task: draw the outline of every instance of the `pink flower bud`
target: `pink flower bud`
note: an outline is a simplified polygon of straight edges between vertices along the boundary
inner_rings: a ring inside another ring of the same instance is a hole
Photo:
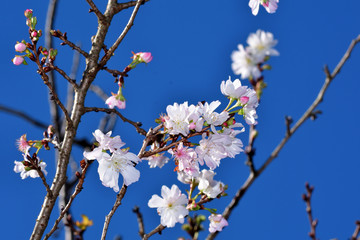
[[[116,98],[117,96],[118,95],[114,95],[110,97],[106,100],[105,104],[106,103],[109,107],[109,108],[113,109],[115,106],[119,108],[120,109],[125,109],[126,105],[125,101],[121,101],[121,100]]]
[[[151,52],[143,52],[139,54],[142,61],[146,63],[148,63],[153,60],[151,59],[153,58],[151,54]]]
[[[242,96],[240,99],[240,101],[243,105],[247,103],[248,103],[249,99],[250,98],[246,96]]]
[[[15,51],[20,52],[24,52],[26,49],[26,45],[24,43],[20,42],[21,43],[17,43],[15,46]]]
[[[38,35],[37,31],[33,31],[31,34],[32,37],[36,37]]]
[[[27,18],[31,18],[32,17],[33,11],[30,9],[26,9],[24,13],[25,17]]]
[[[14,62],[12,63],[16,65],[20,65],[24,62],[24,58],[21,56],[15,56],[12,61]]]
[[[194,122],[193,122],[189,124],[189,129],[192,130],[196,128],[196,126]]]

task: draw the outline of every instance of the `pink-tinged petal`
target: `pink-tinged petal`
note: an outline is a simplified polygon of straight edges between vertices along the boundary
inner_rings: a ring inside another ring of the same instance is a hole
[[[26,49],[26,45],[24,43],[20,42],[21,43],[17,43],[15,46],[15,51],[20,52],[24,52]]]
[[[20,65],[24,62],[24,58],[21,56],[15,56],[12,61],[13,61],[13,64],[16,65]]]
[[[150,200],[149,199],[148,206],[151,208],[155,208],[164,207],[166,206],[166,202],[165,204],[164,199],[155,194],[154,194]]]

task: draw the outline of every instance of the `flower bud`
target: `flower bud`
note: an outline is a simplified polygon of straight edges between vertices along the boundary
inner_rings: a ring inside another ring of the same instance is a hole
[[[20,42],[21,43],[17,43],[15,46],[15,51],[20,52],[24,52],[26,49],[26,45],[24,43]]]
[[[37,37],[38,34],[37,31],[33,31],[31,34],[32,37]]]
[[[26,9],[24,13],[25,17],[27,18],[31,18],[32,17],[33,11],[32,9]]]
[[[15,56],[12,60],[14,65],[20,65],[24,62],[24,58],[21,56]]]
[[[250,98],[246,96],[242,96],[240,99],[241,104],[246,105],[244,104],[248,103],[249,99]]]

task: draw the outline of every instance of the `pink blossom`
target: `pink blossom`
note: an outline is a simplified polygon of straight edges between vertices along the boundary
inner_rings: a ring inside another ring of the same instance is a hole
[[[37,31],[33,31],[31,34],[32,37],[36,37],[38,35]]]
[[[250,98],[246,96],[242,96],[240,99],[241,104],[245,104],[248,103],[249,99]]]
[[[24,62],[24,58],[21,56],[15,56],[12,61],[13,61],[13,64],[16,65],[20,65]]]
[[[113,109],[115,106],[119,108],[120,109],[125,109],[126,105],[125,100],[121,101],[120,99],[117,99],[117,95],[113,96],[112,96],[107,99],[105,103],[109,106],[109,108]]]
[[[29,143],[28,143],[26,138],[26,134],[25,134],[21,136],[20,139],[17,140],[16,143],[18,147],[18,148],[20,151],[25,153],[30,147]]]
[[[152,56],[151,52],[140,52],[135,55],[138,55],[140,58],[140,60],[146,63],[147,63],[151,62],[153,57]]]
[[[216,214],[213,214],[207,218],[210,220],[209,231],[209,232],[213,233],[217,231],[222,231],[223,227],[228,226],[228,223],[226,219],[220,214],[214,215]]]
[[[24,52],[26,49],[26,45],[24,43],[20,42],[21,43],[17,43],[15,46],[15,51],[20,52]]]

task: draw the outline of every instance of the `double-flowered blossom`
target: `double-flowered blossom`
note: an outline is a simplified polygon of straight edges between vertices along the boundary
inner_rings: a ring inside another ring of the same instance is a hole
[[[268,13],[275,13],[277,9],[278,8],[277,3],[279,3],[279,0],[250,0],[249,2],[249,6],[252,10],[252,14],[256,16],[257,15],[259,10],[259,6],[260,4],[265,8]]]
[[[190,105],[189,107],[188,102],[181,103],[183,104],[174,103],[174,105],[170,105],[166,107],[167,116],[163,117],[164,121],[164,125],[170,135],[183,134],[181,135],[186,136],[189,134],[190,130],[201,131],[204,121],[200,116],[201,116],[200,110],[198,106]]]
[[[39,175],[35,167],[40,169],[45,175],[47,175],[47,171],[45,169],[47,165],[45,162],[40,161],[40,159],[35,155],[31,158],[29,151],[30,148],[27,148],[26,152],[23,155],[24,160],[22,162],[18,161],[14,161],[15,164],[14,169],[15,173],[20,173],[21,178],[24,179],[28,177],[35,178],[39,177]],[[35,164],[38,166],[33,166],[33,164]]]
[[[220,214],[213,214],[208,217],[208,218],[210,222],[209,228],[209,232],[212,233],[216,232],[217,231],[222,231],[223,227],[228,226],[228,223],[226,219]]]
[[[224,184],[221,182],[220,182],[213,180],[213,178],[215,174],[216,173],[210,170],[203,169],[200,174],[199,177],[196,178],[196,181],[198,181],[198,188],[201,192],[205,194],[210,198],[215,198],[224,191]]]
[[[247,40],[249,50],[256,59],[260,62],[262,62],[266,56],[278,56],[279,52],[275,49],[273,48],[277,43],[278,41],[274,39],[273,35],[272,33],[263,31],[259,29],[259,30],[255,33],[250,34]]]
[[[261,30],[257,30],[257,32],[250,34],[247,40],[248,45],[249,46],[245,47],[241,44],[238,45],[238,50],[234,51],[231,56],[232,60],[232,69],[236,75],[241,75],[241,79],[252,78],[257,79],[261,77],[261,70],[260,65],[266,61],[269,56],[278,56],[279,52],[273,48],[277,44],[277,40],[274,39],[273,34],[269,32],[265,32]]]
[[[231,81],[231,77],[229,77],[229,78],[226,82],[224,81],[223,80],[220,86],[220,87],[222,94],[230,98],[239,99],[246,94],[248,87],[242,85],[240,80],[238,79],[233,80],[235,81]]]
[[[251,77],[255,78],[259,78],[261,76],[261,72],[258,66],[258,59],[253,56],[249,49],[244,47],[242,44],[238,44],[238,50],[233,52],[231,56],[232,61],[232,69],[236,75],[241,75],[242,80]]]
[[[120,139],[120,136],[110,137],[111,131],[106,134],[102,133],[100,130],[96,130],[93,134],[96,139],[99,145],[90,152],[83,152],[84,157],[90,160],[96,159],[99,164],[98,170],[99,176],[101,181],[104,186],[112,188],[115,192],[119,192],[119,187],[118,183],[119,173],[123,176],[125,185],[128,186],[138,180],[140,176],[140,172],[134,167],[140,160],[136,155],[125,150],[119,149],[126,144]],[[105,151],[109,150],[112,155],[110,155]]]
[[[187,205],[188,201],[186,195],[181,193],[180,189],[176,185],[172,185],[171,190],[166,186],[162,186],[161,193],[161,197],[155,194],[151,198],[148,203],[149,208],[157,208],[157,212],[161,217],[161,225],[168,227],[174,227],[177,222],[184,223],[184,218],[188,215],[188,211],[185,206]]]
[[[169,150],[169,153],[171,153],[177,162],[178,168],[177,170],[182,171],[188,175],[194,177],[199,175],[199,167],[197,159],[197,155],[194,149],[188,147],[184,147],[182,142],[180,143],[179,143],[177,147]]]
[[[229,115],[227,111],[224,111],[220,113],[215,112],[215,110],[221,103],[221,102],[217,100],[218,101],[214,101],[209,104],[206,101],[204,104],[200,103],[199,104],[203,117],[207,124],[211,126],[212,131],[215,133],[216,131],[215,126],[219,126],[223,124],[229,117]]]

